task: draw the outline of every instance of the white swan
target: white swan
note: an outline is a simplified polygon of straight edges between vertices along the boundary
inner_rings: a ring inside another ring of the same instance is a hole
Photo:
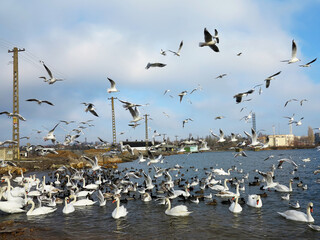
[[[292,186],[293,180],[291,179],[290,178],[289,187],[286,186],[281,184],[278,184],[274,187],[276,191],[281,192],[292,192]]]
[[[168,204],[168,208],[166,209],[165,214],[172,216],[187,216],[191,213],[192,213],[191,211],[190,213],[185,205],[179,205],[172,208],[171,207],[171,203],[169,199],[169,198],[164,199],[166,200],[166,204]]]
[[[0,211],[4,211],[3,212],[12,214],[13,213],[19,213],[24,212],[26,211],[20,208],[22,207],[20,203],[9,201],[0,201]]]
[[[253,195],[248,195],[247,205],[253,207],[257,208],[261,208],[262,207],[262,203],[260,195],[252,194]]]
[[[71,198],[71,196],[74,198],[74,200],[72,202],[73,206],[77,206],[75,207],[82,206],[88,206],[92,205],[96,203],[96,201],[93,201],[87,198],[77,200],[77,196],[75,195],[71,195],[70,198]]]
[[[230,171],[233,169],[228,169],[226,173],[222,168],[219,169],[213,169],[212,172],[217,175],[230,175]]]
[[[228,179],[224,179],[224,183],[223,187],[222,185],[213,185],[212,187],[212,184],[208,184],[209,188],[213,190],[220,191],[228,191],[229,189],[227,185],[227,183]]]
[[[120,206],[120,198],[117,196],[113,202],[117,202],[117,206],[116,207],[113,211],[112,213],[112,217],[115,219],[118,219],[122,217],[125,217],[127,214],[128,213],[126,208],[124,206]]]
[[[53,208],[49,207],[41,206],[37,208],[35,208],[35,204],[34,204],[33,200],[29,200],[27,203],[27,204],[31,204],[32,206],[28,211],[26,215],[30,216],[39,215],[47,214],[53,212],[57,210],[57,208]]]
[[[68,197],[66,197],[65,200],[65,205],[62,211],[64,214],[68,214],[74,212],[75,210],[75,209],[72,202],[69,203],[70,198]]]
[[[313,204],[311,201],[308,205],[306,213],[300,212],[302,211],[292,210],[288,210],[284,212],[279,212],[277,213],[289,220],[295,221],[308,222],[314,222],[314,219],[311,214],[313,211]]]
[[[229,211],[230,211],[234,213],[238,213],[242,212],[242,208],[238,202],[238,200],[239,196],[236,196],[232,199],[234,200],[231,205],[230,204]]]
[[[85,178],[83,178],[83,188],[90,190],[97,190],[99,186],[100,185],[94,184],[90,184],[86,185],[85,180]]]
[[[229,191],[222,191],[214,195],[216,196],[224,198],[229,198],[238,196],[237,197],[241,196],[240,195],[239,189],[239,185],[237,182],[236,187],[236,193]]]

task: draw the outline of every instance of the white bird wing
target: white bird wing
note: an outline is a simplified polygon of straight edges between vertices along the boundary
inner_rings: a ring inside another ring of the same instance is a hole
[[[43,61],[42,63],[45,68],[47,72],[51,79],[52,77],[53,79],[53,76],[50,70],[45,64]]]
[[[111,86],[111,88],[114,88],[116,84],[115,84],[114,80],[111,79],[107,77],[107,78],[110,82]]]

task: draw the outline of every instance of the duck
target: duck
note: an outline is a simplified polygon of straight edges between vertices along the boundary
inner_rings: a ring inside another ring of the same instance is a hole
[[[313,211],[313,203],[311,202],[309,202],[307,206],[307,210],[306,213],[300,212],[302,211],[292,210],[288,210],[284,212],[278,212],[278,214],[284,217],[289,220],[295,221],[306,222],[314,222],[314,219],[311,214]]]
[[[234,213],[238,213],[242,212],[242,208],[238,202],[238,200],[239,196],[236,196],[231,199],[234,200],[231,204],[229,208],[229,212],[230,211]]]
[[[261,208],[262,207],[262,203],[260,195],[252,194],[253,195],[248,195],[248,198],[247,205],[253,207],[257,208]]]
[[[191,214],[193,212],[188,211],[187,207],[184,205],[178,205],[172,208],[171,207],[171,203],[169,199],[170,198],[165,198],[166,203],[168,206],[169,207],[165,210],[165,214],[167,215],[174,216],[187,216]]]
[[[122,205],[121,207],[120,204],[120,198],[119,196],[115,196],[115,201],[114,199],[112,203],[116,202],[117,204],[116,208],[114,209],[112,213],[112,217],[115,219],[118,219],[122,217],[125,217],[127,214],[128,213],[126,208]]]

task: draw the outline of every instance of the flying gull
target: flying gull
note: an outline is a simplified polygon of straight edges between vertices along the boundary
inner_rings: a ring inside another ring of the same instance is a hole
[[[298,101],[298,99],[290,99],[288,100],[287,100],[284,106],[285,108],[289,102],[294,101]]]
[[[186,89],[185,91],[183,91],[179,94],[178,95],[180,98],[180,104],[183,98],[183,95],[184,97],[187,93]]]
[[[201,42],[199,43],[199,47],[209,46],[213,51],[218,52],[219,52],[219,49],[216,44],[219,43],[218,32],[215,28],[215,35],[214,37],[210,34],[206,28],[204,28],[204,36],[205,42]]]
[[[167,65],[163,63],[148,63],[146,67],[145,68],[145,69],[149,69],[151,67],[164,67]]]
[[[26,101],[33,102],[31,101],[36,102],[40,105],[43,103],[45,103],[49,105],[54,106],[54,104],[46,100],[31,99],[27,99]]]
[[[0,115],[5,114],[9,117],[12,118],[12,117],[16,117],[23,121],[26,121],[26,119],[19,114],[18,113],[14,114],[16,113],[10,113],[6,111],[2,111],[4,112],[0,112]]]
[[[222,78],[228,74],[222,74],[220,75],[215,78],[215,79]]]
[[[0,146],[7,144],[16,144],[19,142],[12,140],[6,140],[3,142],[0,141]]]
[[[317,58],[316,58],[311,61],[303,65],[298,65],[301,67],[311,67],[311,64],[317,60]]]
[[[210,133],[214,136],[218,138],[219,138],[218,142],[225,142],[226,140],[224,137],[224,133],[222,129],[219,129],[220,133],[219,136],[213,133],[212,129],[210,129]]]
[[[85,102],[81,103],[84,104],[87,108],[86,107],[85,112],[89,112],[88,111],[94,115],[94,116],[99,117],[97,113],[95,111],[94,104],[90,103],[83,103]]]
[[[270,85],[270,81],[274,79],[274,77],[280,74],[282,72],[280,71],[272,75],[265,79],[266,83],[266,87],[267,89]]]
[[[58,79],[53,76],[51,70],[47,67],[43,61],[40,61],[43,65],[47,72],[50,78],[48,79],[44,76],[39,77],[39,78],[43,78],[44,80],[44,82],[49,82],[47,83],[51,85],[52,84],[53,84],[57,81],[63,81],[63,79]]]
[[[288,64],[294,63],[299,61],[301,60],[296,57],[297,51],[297,46],[294,40],[292,40],[292,55],[290,60],[284,60],[281,62],[288,62]]]
[[[109,93],[114,92],[119,92],[119,90],[117,90],[116,85],[114,81],[114,80],[111,79],[107,77],[107,78],[109,81],[111,85],[111,87],[107,89],[108,94]]]
[[[140,113],[137,107],[128,107],[128,109],[130,112],[132,116],[133,120],[130,122],[137,122],[143,119],[140,115]]]
[[[45,141],[51,140],[54,145],[56,141],[56,138],[54,134],[54,132],[56,128],[59,124],[60,122],[56,124],[53,129],[51,129],[48,133],[43,139]]]
[[[179,47],[179,48],[177,52],[171,50],[167,50],[173,53],[174,55],[179,56],[180,56],[180,52],[182,48],[183,44],[183,41],[181,41]]]

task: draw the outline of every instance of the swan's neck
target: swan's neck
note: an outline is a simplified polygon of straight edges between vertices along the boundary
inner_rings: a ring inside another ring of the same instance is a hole
[[[32,206],[31,207],[27,213],[29,214],[32,213],[35,207],[35,205],[33,201],[30,201]]]
[[[310,205],[307,209],[307,217],[308,221],[314,220],[311,214],[310,207]]]
[[[292,191],[292,182],[290,180],[289,185],[289,190]]]
[[[225,190],[228,190],[229,189],[227,185],[227,179],[225,179],[224,182],[224,186]]]
[[[236,195],[239,196],[240,195],[239,188],[239,184],[237,184],[236,189]],[[237,197],[237,199],[238,199],[238,198]]]
[[[84,189],[86,185],[85,184],[85,178],[83,178],[83,187]]]
[[[57,172],[56,177],[57,175],[57,182],[59,179],[59,174]]]
[[[171,209],[171,203],[169,199],[166,199],[168,206],[167,211]]]

